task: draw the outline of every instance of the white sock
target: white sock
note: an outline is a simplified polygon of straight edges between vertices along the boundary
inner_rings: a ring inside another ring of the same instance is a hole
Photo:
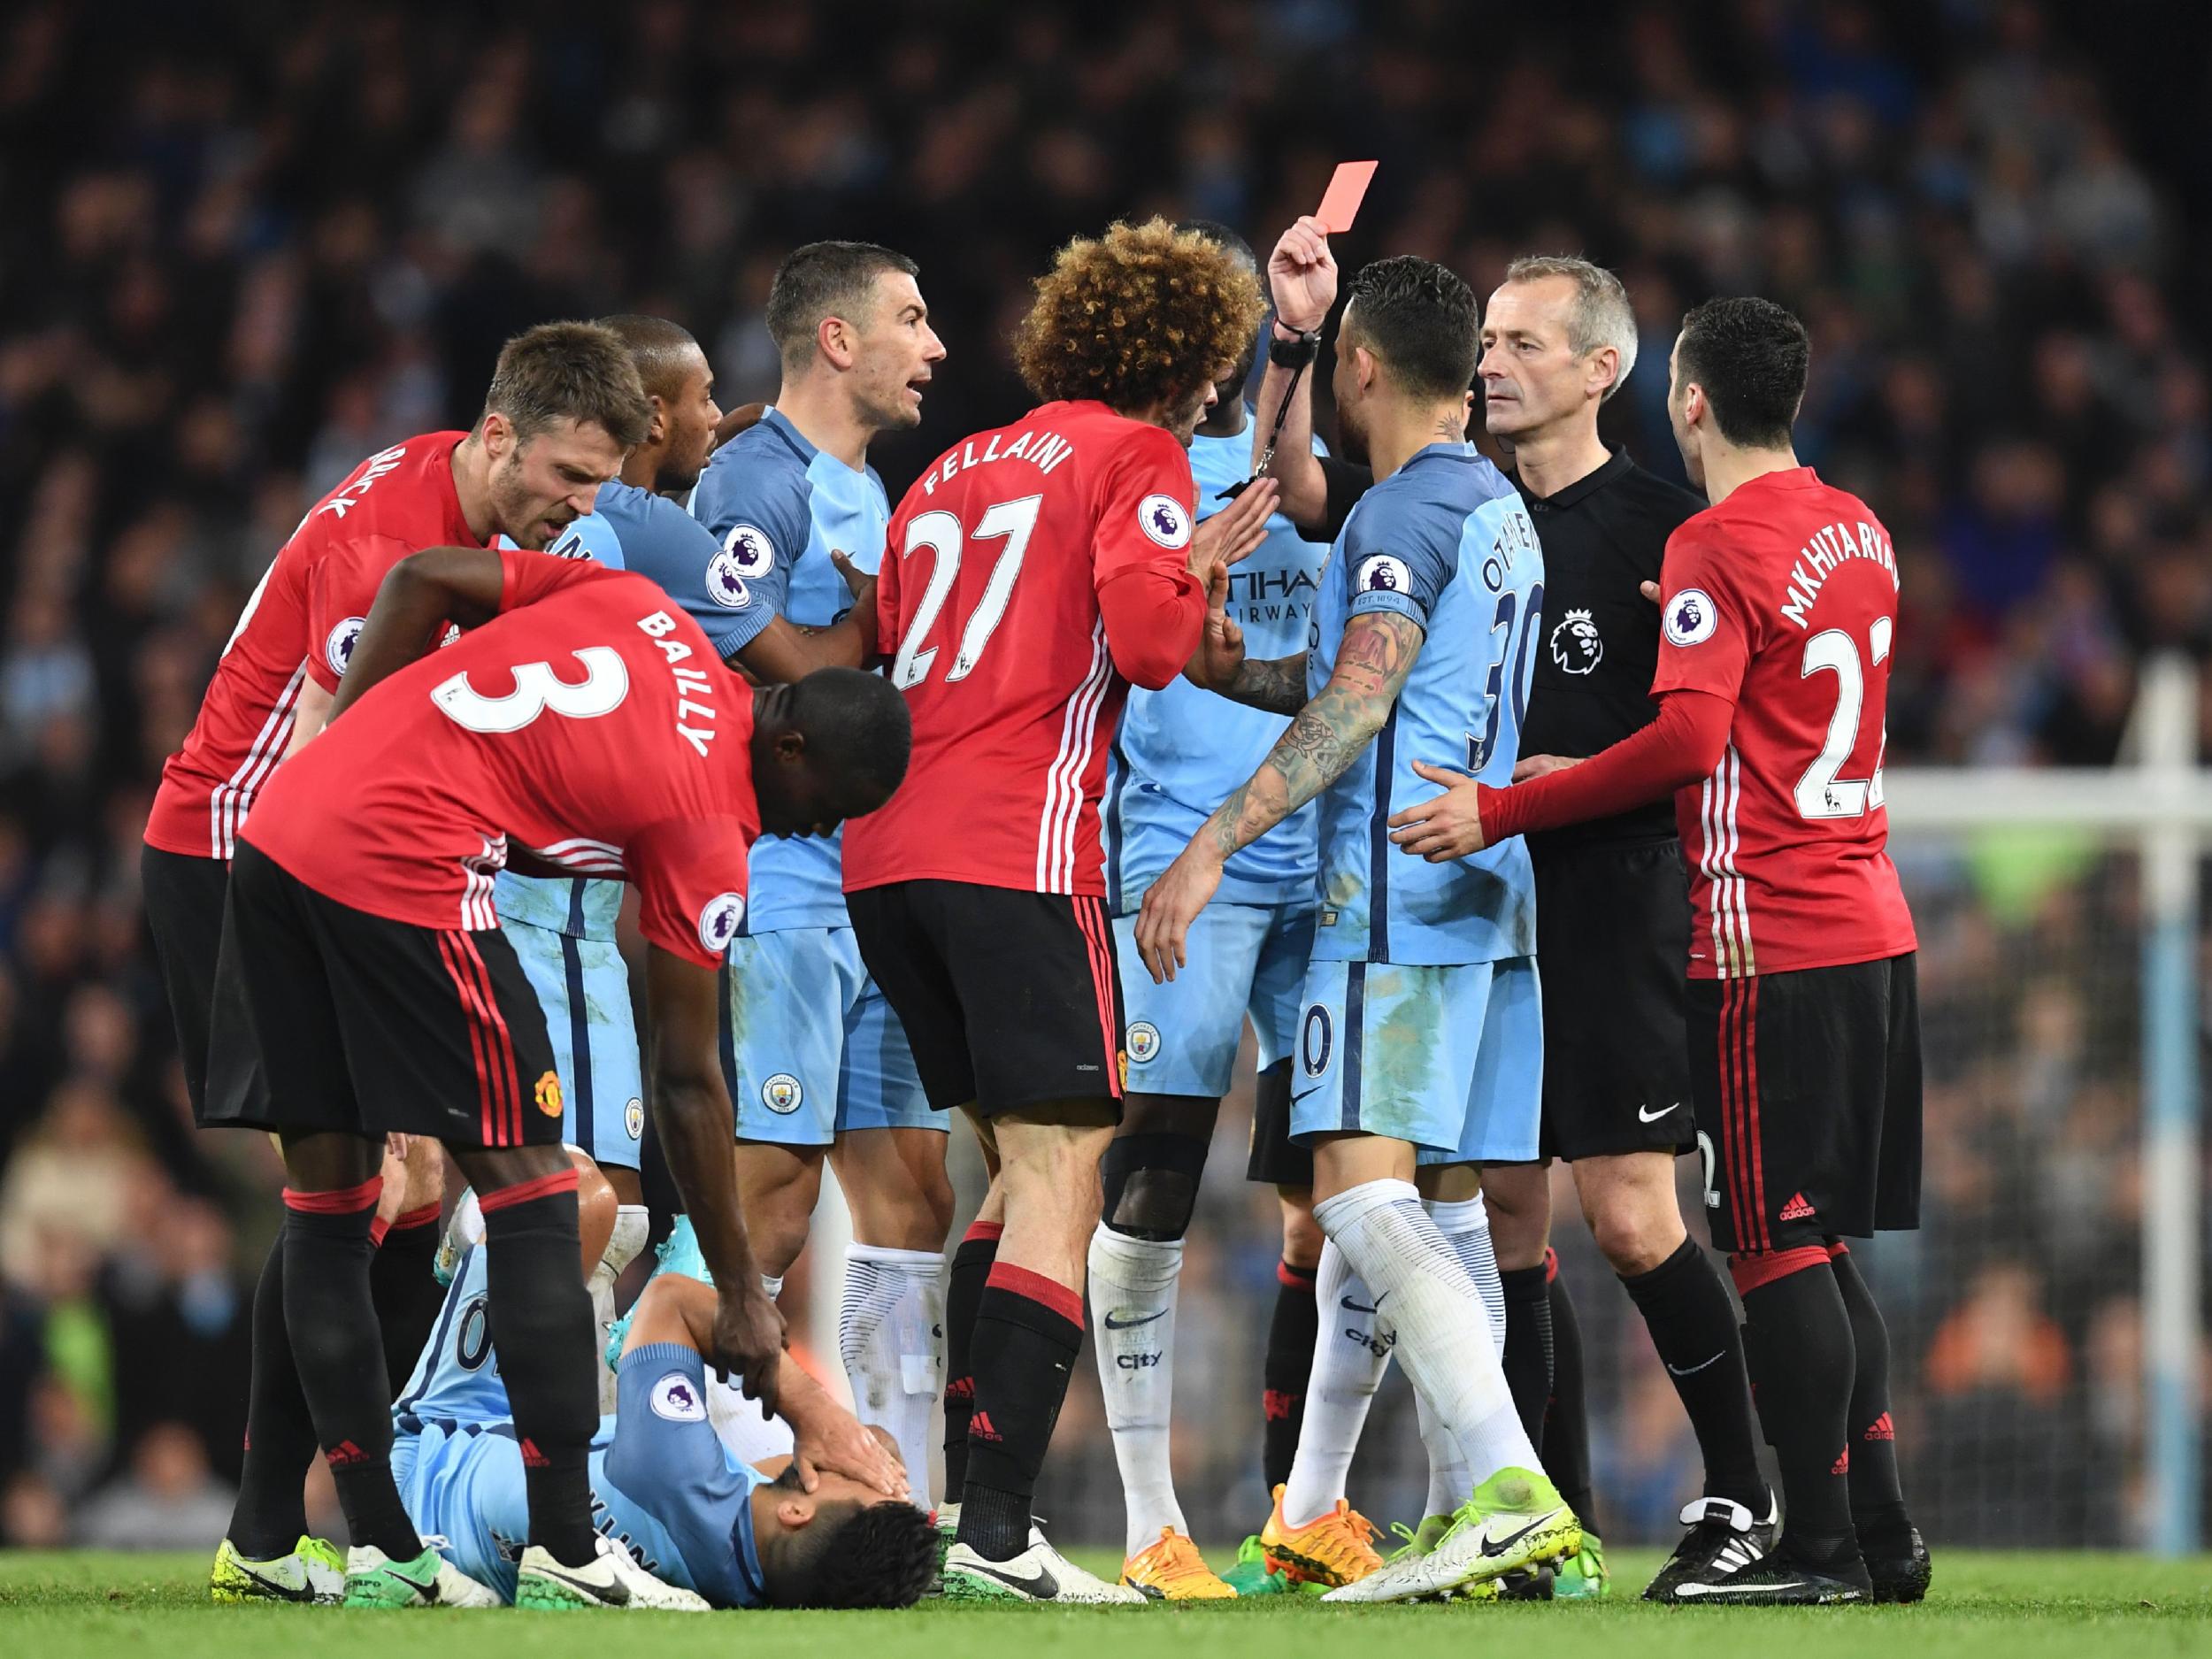
[[[839,1347],[860,1422],[888,1431],[907,1469],[913,1502],[926,1510],[930,1507],[928,1456],[932,1415],[941,1391],[944,1258],[941,1254],[854,1243],[849,1247],[840,1314]]]
[[[614,1301],[615,1281],[644,1247],[649,1228],[649,1211],[642,1205],[619,1205],[606,1248],[587,1284],[593,1305],[595,1333],[595,1358],[597,1362],[599,1409],[603,1416],[615,1411],[617,1403],[617,1381],[614,1369],[604,1361],[605,1344],[617,1317]]]
[[[1372,1296],[1344,1252],[1333,1240],[1325,1245],[1315,1279],[1319,1325],[1299,1440],[1283,1502],[1285,1521],[1296,1527],[1329,1512],[1346,1495],[1349,1467],[1371,1406],[1389,1360],[1391,1338],[1378,1329]]]
[[[1502,1356],[1504,1339],[1502,1287],[1493,1249],[1483,1198],[1479,1194],[1464,1201],[1424,1200],[1424,1209],[1472,1280],[1490,1320],[1493,1341]],[[1417,1394],[1421,1435],[1430,1460],[1430,1482],[1425,1516],[1449,1514],[1468,1499],[1472,1488],[1471,1473],[1454,1436],[1444,1430],[1425,1402]]]
[[[760,1282],[766,1295],[772,1302],[780,1298],[784,1281],[782,1276],[773,1276],[764,1273],[760,1275]]]
[[[706,1395],[710,1420],[721,1441],[740,1462],[750,1465],[774,1457],[789,1455],[794,1450],[794,1434],[788,1424],[780,1417],[763,1417],[759,1402],[744,1398],[739,1379],[718,1379],[710,1369],[706,1372]]]
[[[1125,1492],[1126,1509],[1126,1555],[1133,1556],[1157,1541],[1164,1526],[1187,1534],[1187,1525],[1174,1492],[1170,1451],[1175,1307],[1184,1248],[1182,1241],[1149,1241],[1115,1232],[1102,1223],[1095,1229],[1088,1251],[1087,1271],[1096,1353],[1107,1417]]]
[[[1409,1181],[1379,1180],[1362,1184],[1315,1205],[1316,1218],[1366,1282],[1396,1337],[1395,1349],[1421,1399],[1456,1441],[1469,1468],[1470,1490],[1502,1467],[1541,1468],[1516,1414],[1479,1295],[1452,1248],[1428,1217]]]

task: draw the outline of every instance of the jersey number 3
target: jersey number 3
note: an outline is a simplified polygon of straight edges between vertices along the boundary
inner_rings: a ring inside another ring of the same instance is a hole
[[[937,645],[922,645],[934,629],[956,580],[968,537],[956,514],[941,510],[918,515],[908,526],[901,553],[902,560],[925,546],[935,556],[931,574],[895,657],[891,680],[902,691],[918,686],[928,677],[940,654]],[[948,684],[965,678],[975,667],[1008,609],[1043,503],[1041,494],[992,504],[977,520],[972,537],[979,541],[1002,538],[1006,543],[962,633],[958,652],[944,676]]]
[[[434,687],[430,696],[449,717],[470,731],[485,733],[508,733],[523,729],[548,710],[572,718],[595,718],[611,712],[623,702],[629,688],[626,668],[620,653],[605,645],[576,649],[573,654],[587,671],[583,680],[571,682],[556,678],[550,664],[541,661],[517,664],[511,670],[516,688],[505,695],[488,698],[471,685],[466,671],[454,674]]]

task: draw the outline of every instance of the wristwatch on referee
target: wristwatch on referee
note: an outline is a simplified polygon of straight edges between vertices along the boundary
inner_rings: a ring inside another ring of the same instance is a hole
[[[1310,365],[1317,357],[1321,338],[1320,330],[1302,331],[1291,330],[1278,319],[1271,326],[1267,357],[1271,365],[1290,369],[1297,369]]]

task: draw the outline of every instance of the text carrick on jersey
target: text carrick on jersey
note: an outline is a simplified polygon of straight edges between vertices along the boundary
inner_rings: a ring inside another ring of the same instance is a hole
[[[379,684],[282,769],[265,795],[244,839],[317,893],[374,916],[438,930],[484,930],[498,925],[492,891],[511,845],[576,873],[626,879],[639,888],[641,930],[649,941],[700,965],[718,966],[743,919],[747,849],[760,830],[750,772],[751,691],[722,664],[704,634],[647,578],[582,561],[506,549],[502,615]]]
[[[1381,731],[1320,797],[1320,893],[1313,957],[1430,966],[1475,964],[1534,954],[1533,865],[1519,839],[1437,864],[1404,854],[1389,839],[1387,819],[1399,810],[1435,796],[1436,787],[1411,770],[1415,760],[1465,772],[1494,787],[1508,783],[1517,760],[1536,651],[1542,649],[1543,557],[1527,511],[1512,485],[1467,442],[1429,444],[1360,498],[1345,524],[1323,580],[1307,673],[1310,699],[1329,682],[1351,620],[1375,611],[1408,617],[1425,630],[1421,649]]]
[[[369,457],[305,516],[256,587],[226,648],[186,742],[166,762],[143,837],[149,845],[180,855],[229,859],[236,833],[290,741],[296,703],[308,679],[334,692],[382,578],[399,559],[429,547],[480,545],[463,514],[449,466],[452,452],[466,433],[443,432],[414,436]]]
[[[1734,705],[1728,745],[1712,776],[1677,791],[1676,811],[1692,882],[1691,978],[1723,979],[1879,960],[1916,949],[1914,927],[1887,850],[1881,759],[1900,581],[1891,538],[1863,502],[1801,468],[1757,477],[1678,528],[1669,541],[1663,573],[1662,637],[1654,695],[1681,688],[1722,696]]]
[[[946,452],[906,494],[891,523],[877,592],[879,643],[913,717],[913,751],[907,779],[885,808],[845,827],[844,885],[849,891],[904,879],[939,879],[1036,892],[1103,895],[1099,811],[1110,743],[1130,683],[1116,664],[1144,659],[1150,684],[1165,684],[1196,642],[1204,598],[1186,568],[1194,514],[1192,470],[1182,446],[1164,429],[1122,417],[1096,401],[1048,403],[1009,426],[979,434]],[[1144,614],[1148,599],[1104,591],[1124,581],[1148,588],[1159,608]],[[1150,626],[1158,638],[1110,637],[1107,611],[1122,615],[1129,636]]]

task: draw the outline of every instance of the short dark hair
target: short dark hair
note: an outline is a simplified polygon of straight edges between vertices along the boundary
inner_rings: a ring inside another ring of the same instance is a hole
[[[502,349],[485,401],[484,414],[501,413],[524,443],[562,419],[599,426],[626,450],[644,441],[652,412],[629,349],[613,332],[589,322],[565,321],[542,324],[509,340]]]
[[[821,241],[798,247],[785,258],[774,276],[766,306],[766,326],[786,366],[793,366],[803,361],[812,348],[820,323],[830,316],[856,316],[872,302],[875,280],[887,270],[918,277],[919,266],[909,257],[879,244],[851,241]]]
[[[1436,263],[1412,256],[1399,256],[1371,262],[1352,279],[1348,326],[1354,341],[1380,359],[1399,386],[1409,395],[1440,398],[1466,391],[1472,384],[1480,350],[1479,304],[1471,286],[1455,273]]]
[[[1762,297],[1709,298],[1686,313],[1677,347],[1676,369],[1680,383],[1701,386],[1721,435],[1733,444],[1760,448],[1786,448],[1808,384],[1809,338],[1801,320],[1782,306]]]
[[[884,676],[848,668],[823,668],[805,675],[793,688],[792,726],[802,733],[814,759],[838,782],[859,784],[887,800],[905,777],[911,749],[911,720],[904,698]]]
[[[841,1522],[817,1521],[791,1539],[787,1568],[773,1574],[766,1586],[767,1598],[773,1607],[834,1609],[906,1608],[919,1600],[937,1578],[937,1531],[930,1517],[910,1502],[886,1501],[864,1504]]]
[[[680,392],[689,354],[698,350],[698,342],[691,332],[672,319],[643,314],[618,314],[597,319],[597,325],[615,335],[628,350],[647,393],[672,399]]]

